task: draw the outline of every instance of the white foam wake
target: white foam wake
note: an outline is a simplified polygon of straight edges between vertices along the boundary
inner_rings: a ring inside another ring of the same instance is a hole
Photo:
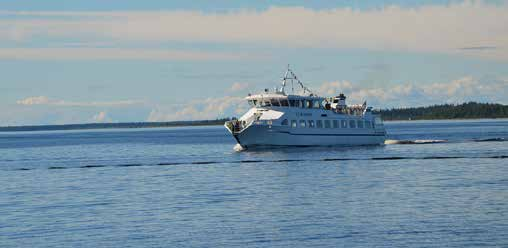
[[[237,144],[233,147],[234,151],[239,152],[243,151],[244,150],[246,149],[239,144]]]
[[[386,139],[385,144],[389,145],[396,144],[426,144],[439,143],[443,143],[448,141],[446,140],[387,140]]]

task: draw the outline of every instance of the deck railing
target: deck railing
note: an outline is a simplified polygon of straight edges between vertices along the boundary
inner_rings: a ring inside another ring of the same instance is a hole
[[[240,132],[251,125],[253,123],[259,119],[260,115],[256,113],[250,117],[245,120],[235,120],[227,121],[225,124],[228,129],[233,133],[237,133]]]

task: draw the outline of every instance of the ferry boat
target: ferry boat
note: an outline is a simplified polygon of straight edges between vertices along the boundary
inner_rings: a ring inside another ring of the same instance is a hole
[[[380,116],[372,113],[372,107],[367,107],[367,103],[352,105],[346,105],[346,96],[342,93],[334,97],[322,97],[315,94],[302,83],[289,66],[282,80],[282,86],[271,92],[267,89],[262,93],[253,95],[249,94],[245,99],[252,108],[237,120],[227,121],[224,125],[243,149],[259,146],[339,146],[372,145],[384,144],[386,132]],[[291,83],[292,94],[286,94],[285,89]],[[300,93],[295,93],[294,86],[300,87]]]

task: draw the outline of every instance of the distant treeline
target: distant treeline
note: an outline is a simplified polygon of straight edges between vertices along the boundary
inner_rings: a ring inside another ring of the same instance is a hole
[[[422,120],[445,119],[468,119],[491,118],[508,118],[508,105],[486,103],[468,102],[469,103],[457,104],[459,105],[450,104],[436,105],[424,107],[398,108],[379,110],[374,111],[381,114],[383,120]]]
[[[228,118],[222,118],[224,119],[208,120],[186,121],[158,122],[139,122],[117,123],[97,123],[77,124],[55,125],[45,125],[23,126],[10,126],[0,127],[0,131],[42,131],[65,130],[95,129],[120,128],[146,128],[167,127],[190,126],[222,125],[226,121],[231,120]]]
[[[399,108],[376,110],[373,112],[380,114],[384,120],[422,120],[445,119],[466,119],[489,118],[508,118],[508,105],[485,103],[468,102],[456,105],[452,104],[436,105],[424,107]],[[99,123],[77,124],[55,125],[14,126],[8,126],[0,127],[0,132],[13,131],[42,131],[65,130],[94,129],[121,128],[148,128],[167,127],[190,126],[223,125],[225,121],[232,120],[229,118],[221,118],[223,119],[209,120],[185,121],[159,122],[139,122],[117,123]]]

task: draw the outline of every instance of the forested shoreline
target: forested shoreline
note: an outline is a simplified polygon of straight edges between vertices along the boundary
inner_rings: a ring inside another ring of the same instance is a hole
[[[22,126],[8,126],[0,127],[0,132],[3,131],[5,132],[10,131],[45,131],[68,130],[93,129],[123,128],[148,128],[169,127],[192,126],[222,125],[226,121],[231,120],[228,118],[221,118],[223,119],[209,120],[185,121],[159,122],[136,122],[114,123],[97,123],[75,124],[53,125],[44,125]]]
[[[466,102],[468,103],[456,104],[446,104],[421,107],[399,108],[376,110],[373,112],[381,114],[383,120],[389,121],[392,120],[431,120],[454,119],[470,119],[493,118],[508,118],[508,105],[489,103]]]
[[[455,119],[471,119],[494,118],[508,118],[508,105],[489,103],[468,102],[461,104],[446,104],[421,107],[398,108],[374,110],[374,113],[381,114],[382,119],[386,121],[399,120],[432,120]],[[43,131],[66,130],[95,129],[122,128],[147,128],[168,127],[191,126],[223,125],[225,121],[231,120],[229,118],[220,118],[222,119],[210,120],[186,121],[158,122],[139,122],[117,123],[96,123],[76,124],[54,125],[9,126],[0,127],[0,132],[19,131]]]

